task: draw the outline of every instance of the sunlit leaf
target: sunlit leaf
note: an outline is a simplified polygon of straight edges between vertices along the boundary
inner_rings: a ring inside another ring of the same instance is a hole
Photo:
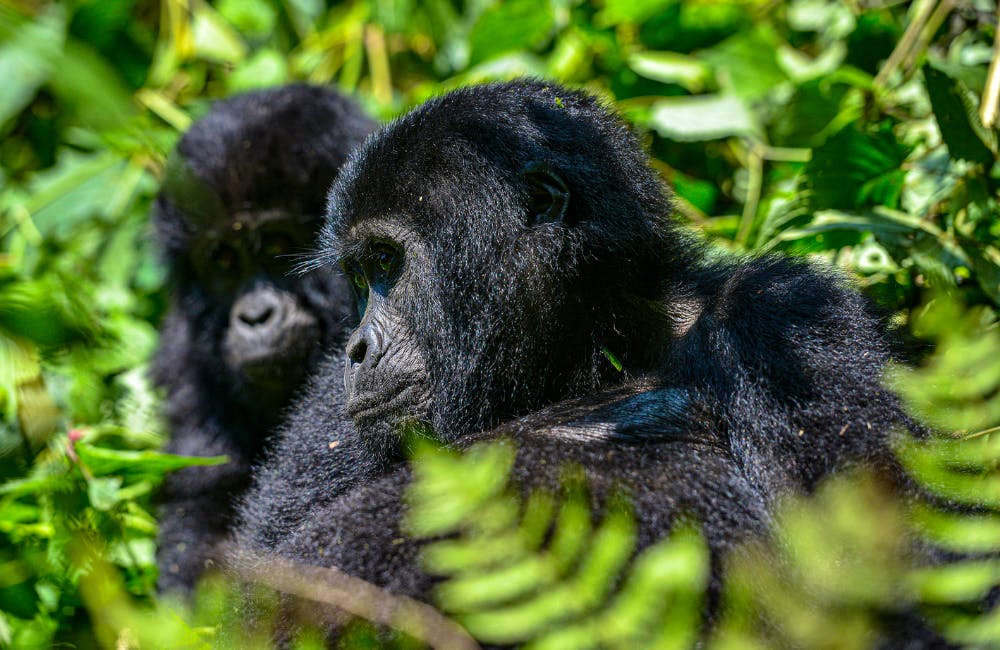
[[[703,95],[688,97],[678,97],[660,100],[652,106],[650,116],[651,125],[662,136],[679,141],[702,141],[734,136],[756,136],[759,132],[759,128],[752,113],[740,99],[731,95]]]
[[[637,73],[648,78],[667,83],[677,83],[693,93],[697,93],[702,91],[710,77],[710,70],[706,64],[691,56],[668,52],[640,52],[629,56],[629,65]]]

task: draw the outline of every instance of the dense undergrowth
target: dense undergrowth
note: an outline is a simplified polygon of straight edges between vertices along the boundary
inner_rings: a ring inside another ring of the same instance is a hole
[[[995,1],[795,0],[788,1],[566,0],[364,0],[76,1],[4,0],[0,13],[0,646],[163,647],[209,644],[228,604],[225,584],[207,584],[191,609],[154,597],[156,519],[150,500],[164,473],[191,461],[158,453],[165,434],[145,372],[165,301],[146,216],[167,153],[178,136],[215,96],[295,80],[336,84],[385,120],[445,88],[528,73],[584,87],[612,101],[644,137],[656,167],[676,189],[679,216],[722,247],[745,252],[780,251],[817,256],[848,270],[911,339],[919,370],[896,370],[891,379],[914,411],[943,432],[937,442],[906,444],[900,453],[918,481],[948,499],[984,506],[969,515],[892,501],[879,492],[876,477],[845,476],[807,503],[789,503],[778,543],[748,550],[726,586],[727,613],[709,643],[720,646],[857,647],[869,642],[871,625],[888,610],[918,607],[957,643],[1000,645],[1000,618],[973,605],[1000,582],[1000,479],[995,474],[1000,452],[1000,232],[996,78],[989,77],[998,13]],[[633,558],[628,513],[590,523],[575,492],[512,503],[503,479],[509,459],[502,448],[485,448],[464,459],[439,454],[413,488],[413,534],[456,533],[450,547],[430,545],[426,561],[446,577],[437,605],[481,640],[568,648],[588,645],[686,647],[696,636],[706,559],[696,531],[686,530]],[[913,533],[969,558],[932,569],[907,566],[900,542]],[[518,540],[498,566],[478,551],[500,538]],[[498,529],[477,525],[475,515],[491,508],[508,513]],[[376,640],[359,626],[345,640],[368,645]],[[556,545],[542,546],[539,531],[553,521]]]

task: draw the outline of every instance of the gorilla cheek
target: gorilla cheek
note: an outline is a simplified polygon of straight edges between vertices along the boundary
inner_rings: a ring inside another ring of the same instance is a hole
[[[253,384],[263,389],[284,391],[293,387],[303,378],[307,360],[318,342],[321,332],[319,321],[311,312],[304,308],[293,294],[266,286],[253,289],[243,294],[233,305],[223,345],[227,365]]]

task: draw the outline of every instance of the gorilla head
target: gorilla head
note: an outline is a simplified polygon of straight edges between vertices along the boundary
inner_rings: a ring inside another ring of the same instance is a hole
[[[313,248],[327,189],[351,149],[375,126],[348,100],[326,89],[300,85],[238,96],[218,103],[184,135],[168,164],[166,179],[154,212],[154,221],[167,258],[177,298],[174,316],[188,328],[186,346],[196,362],[212,367],[217,399],[227,394],[242,407],[263,415],[269,423],[302,378],[321,340],[328,345],[337,339],[350,312],[344,280],[326,270],[299,277],[289,276],[296,257]],[[178,354],[171,346],[168,336],[163,353]]]
[[[563,398],[583,394],[621,376],[614,366],[620,361],[632,372],[651,365],[672,331],[670,315],[661,301],[669,269],[683,265],[694,250],[666,219],[669,201],[631,132],[589,96],[533,81],[463,89],[423,105],[368,140],[332,187],[322,247],[340,260],[355,287],[362,323],[348,343],[348,411],[363,434],[380,447],[392,447],[400,419],[426,421],[446,440]]]

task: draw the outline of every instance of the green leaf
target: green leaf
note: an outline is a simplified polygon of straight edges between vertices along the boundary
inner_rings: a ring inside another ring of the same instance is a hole
[[[208,61],[223,63],[237,63],[246,57],[248,48],[241,35],[218,13],[206,2],[199,2],[194,6],[193,15],[193,31],[195,50],[200,57]]]
[[[470,53],[470,63],[475,64],[512,50],[533,50],[547,42],[552,34],[555,18],[550,2],[533,0],[512,0],[496,4],[481,15],[473,27],[469,35]]]
[[[43,236],[65,240],[77,234],[77,229],[96,217],[104,214],[109,194],[108,188],[115,186],[126,169],[126,163],[116,156],[106,153],[95,155],[85,155],[68,149],[58,157],[58,164],[33,177],[30,185],[31,195],[24,207],[32,213],[32,220]]]
[[[937,546],[959,553],[986,553],[995,550],[1000,539],[1000,517],[995,514],[980,514],[945,512],[926,505],[917,506],[913,516],[921,531]]]
[[[218,3],[217,8],[222,17],[238,30],[254,39],[266,37],[274,31],[277,20],[277,12],[273,4],[264,0],[222,0]]]
[[[135,113],[135,103],[119,71],[88,44],[77,40],[68,40],[49,80],[50,87],[63,104],[74,111],[86,125],[103,130],[121,129]]]
[[[848,126],[829,139],[825,144],[815,149],[805,171],[808,183],[812,191],[810,202],[814,210],[831,209],[848,209],[873,205],[879,205],[894,208],[898,207],[906,173],[902,165],[911,150],[896,139],[889,125],[885,124],[876,131],[863,130],[857,125]]]
[[[846,83],[834,83],[828,78],[821,78],[798,85],[788,101],[782,104],[781,119],[771,122],[770,131],[773,143],[780,146],[811,147],[821,144],[826,140],[830,132],[838,127],[837,122],[845,108],[851,89]]]
[[[44,8],[33,20],[29,21],[5,5],[0,5],[0,79],[4,80],[3,91],[0,95],[0,127],[30,103],[38,89],[48,78],[61,52],[66,30],[65,8],[57,3]]]
[[[662,52],[647,51],[632,54],[628,60],[629,67],[637,73],[647,78],[666,83],[675,83],[694,93],[698,93],[702,91],[711,77],[711,72],[708,66],[692,56],[670,52]]]
[[[782,229],[776,232],[771,240],[762,245],[765,250],[780,242],[788,242],[814,236],[820,233],[827,233],[843,230],[863,233],[872,232],[879,238],[892,240],[897,237],[909,237],[915,230],[928,229],[931,235],[935,237],[943,235],[933,225],[904,213],[877,208],[866,212],[847,212],[835,210],[823,210],[815,213],[798,227]]]
[[[677,1],[675,0],[605,0],[603,10],[594,18],[597,25],[603,27],[616,25],[624,22],[641,23],[667,9]]]
[[[249,58],[241,63],[227,79],[227,87],[233,92],[244,91],[254,89],[280,85],[289,81],[289,70],[284,56],[273,49],[267,48],[259,51]]]
[[[446,539],[432,540],[421,552],[425,566],[444,578],[436,591],[436,600],[478,639],[489,643],[522,644],[532,648],[645,647],[684,648],[696,638],[701,619],[702,597],[708,578],[708,550],[697,534],[686,529],[644,551],[633,564],[637,530],[630,508],[621,497],[613,497],[605,504],[603,521],[592,527],[591,512],[593,504],[578,471],[568,472],[559,511],[555,512],[556,497],[544,491],[531,491],[522,509],[508,484],[511,468],[510,443],[483,443],[464,455],[426,447],[413,462],[414,480],[407,493],[409,528],[423,535],[451,535]]]
[[[753,115],[740,98],[730,95],[701,95],[689,97],[678,97],[663,99],[655,103],[650,112],[650,123],[660,135],[681,142],[710,140],[734,136],[759,137],[760,131]]]
[[[126,475],[144,475],[159,477],[168,472],[187,467],[220,465],[228,462],[227,456],[195,457],[182,456],[152,451],[133,451],[112,449],[94,446],[79,441],[73,446],[81,461],[95,477],[119,474]]]
[[[949,77],[945,70],[936,66],[932,60],[923,67],[924,81],[942,137],[946,144],[952,157],[978,163],[989,164],[996,160],[997,142],[996,134],[981,125],[978,114],[979,98],[960,80]]]
[[[960,237],[961,248],[968,256],[972,264],[976,281],[982,289],[996,305],[1000,308],[1000,250],[995,246],[989,246],[970,238]]]
[[[122,486],[122,479],[119,475],[105,478],[96,478],[89,481],[87,487],[88,497],[92,506],[98,510],[107,511],[116,505],[121,499],[119,491]]]
[[[415,479],[410,491],[411,503],[406,525],[411,534],[422,537],[444,534],[452,531],[504,490],[513,460],[513,451],[506,445],[476,445],[463,456],[449,455],[430,446],[418,448],[414,464]]]
[[[922,601],[928,603],[959,603],[972,602],[982,598],[996,585],[1000,582],[1000,561],[992,560],[962,562],[944,566],[939,566],[910,574],[915,589],[920,593]]]
[[[762,25],[752,31],[740,33],[724,41],[714,48],[702,52],[697,56],[714,67],[720,86],[746,102],[751,102],[772,93],[789,80],[777,57],[782,41],[771,28]]]

